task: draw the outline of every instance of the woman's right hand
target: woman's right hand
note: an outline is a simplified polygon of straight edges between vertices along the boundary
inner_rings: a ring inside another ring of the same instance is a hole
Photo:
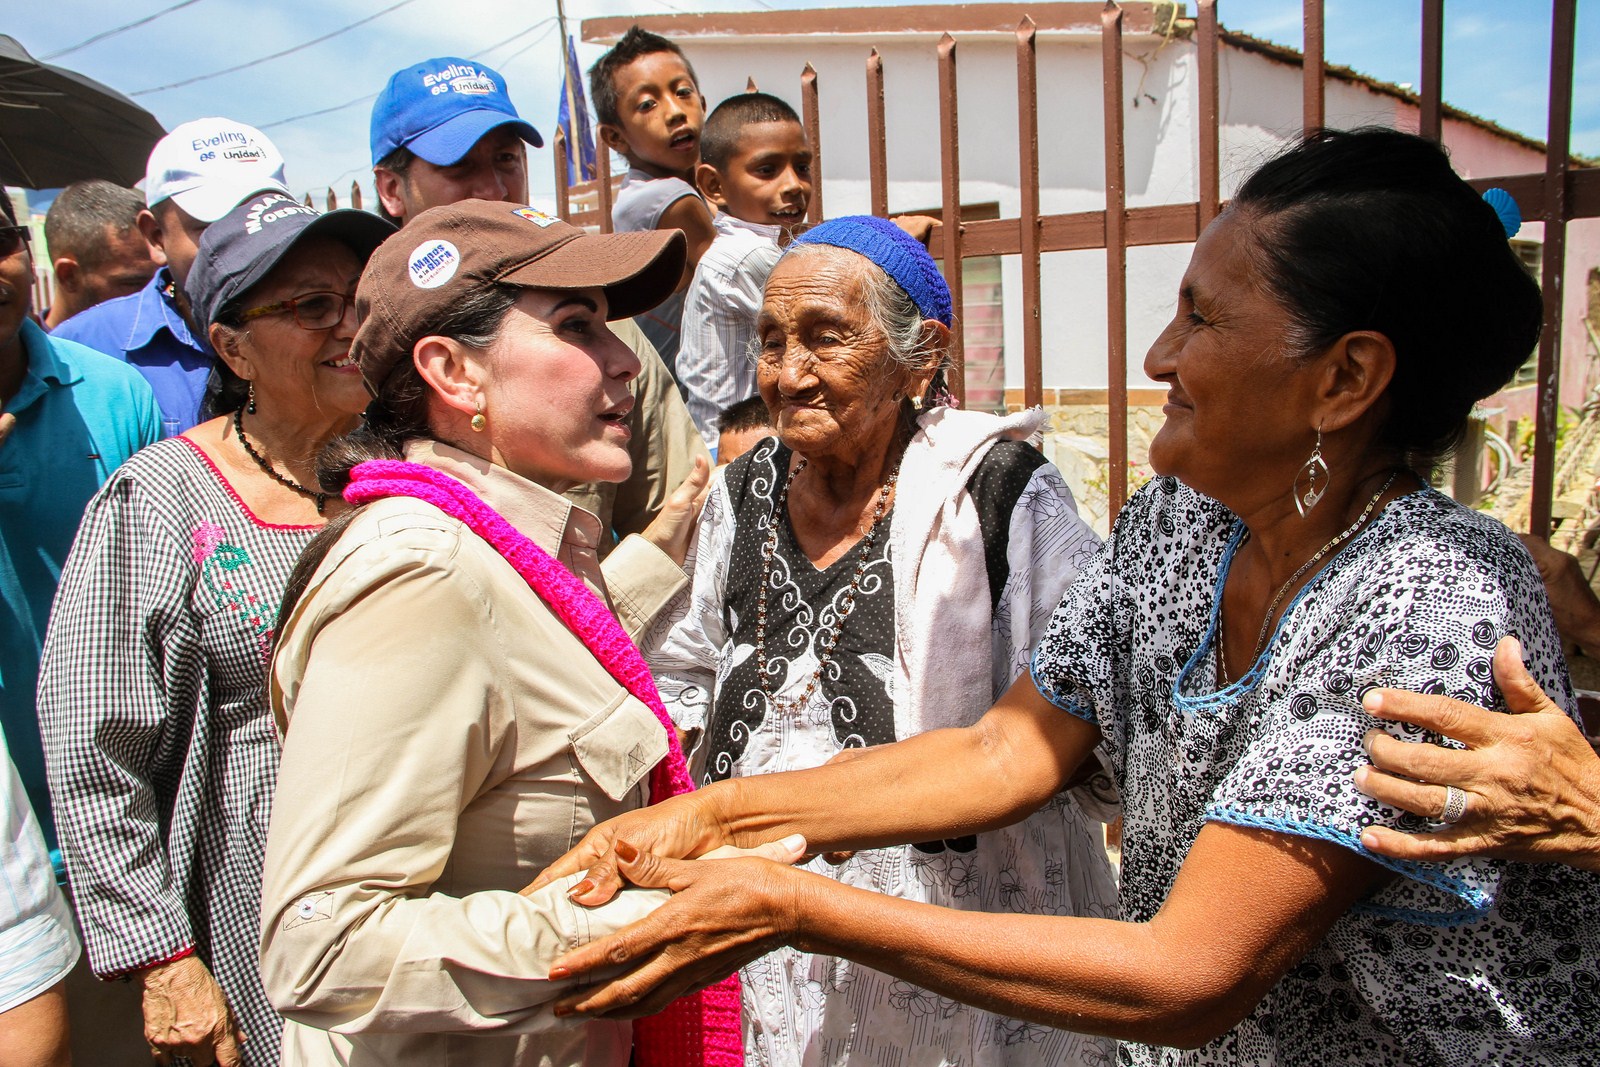
[[[1378,717],[1408,723],[1463,742],[1464,750],[1400,740],[1380,730],[1369,731],[1364,742],[1372,765],[1356,770],[1356,786],[1373,798],[1430,820],[1440,816],[1448,786],[1464,790],[1468,804],[1460,821],[1427,833],[1404,833],[1387,827],[1371,826],[1362,833],[1362,846],[1396,859],[1431,862],[1481,855],[1527,862],[1558,862],[1600,871],[1600,758],[1569,716],[1538,685],[1525,668],[1516,638],[1504,637],[1493,655],[1493,677],[1504,694],[1509,714],[1498,713],[1446,697],[1395,690],[1373,690],[1363,699],[1366,710]]]
[[[703,456],[695,456],[693,470],[668,497],[661,510],[640,535],[658,547],[681,567],[687,555],[707,493],[711,474],[710,462]]]
[[[185,1057],[197,1067],[242,1067],[241,1047],[247,1036],[233,1018],[222,990],[199,957],[191,955],[134,972],[133,980],[140,986],[145,1033],[154,1061],[165,1066],[174,1063],[174,1057]]]
[[[707,790],[677,796],[652,806],[631,811],[593,827],[574,848],[547,867],[521,893],[530,894],[561,877],[585,871],[587,875],[570,890],[569,897],[576,902],[591,907],[607,903],[623,885],[616,845],[625,841],[633,848],[669,858],[694,858],[731,842],[706,802]]]

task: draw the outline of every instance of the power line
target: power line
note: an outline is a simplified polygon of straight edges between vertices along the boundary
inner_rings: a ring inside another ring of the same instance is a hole
[[[258,129],[265,130],[307,119],[333,113],[375,99],[379,92],[372,92],[339,104],[256,125]],[[479,58],[487,53],[512,42],[555,20],[553,15],[536,22],[512,35],[471,54],[467,58]],[[508,58],[515,58],[520,52]]]
[[[373,14],[306,42],[278,52],[241,64],[174,82],[133,92],[127,95],[138,97],[189,85],[223,75],[251,68],[294,53],[336,37],[410,4],[416,0],[400,0]]]
[[[158,19],[167,14],[200,2],[200,0],[182,0],[150,15],[99,33],[68,47],[44,55],[39,58],[48,61],[81,49],[105,39],[149,23]]]
[[[537,38],[522,48],[508,55],[498,62],[503,65],[520,56],[538,45],[543,43],[548,36],[555,30],[555,26],[550,26]]]
[[[373,92],[337,105],[320,109],[257,125],[257,129],[265,130],[299,121],[305,119],[324,115],[343,110],[349,107],[374,99],[379,93]]]

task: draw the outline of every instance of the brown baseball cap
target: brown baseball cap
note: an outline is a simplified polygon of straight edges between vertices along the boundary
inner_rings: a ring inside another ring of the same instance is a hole
[[[477,289],[496,284],[555,290],[604,288],[611,320],[629,317],[653,308],[673,292],[682,273],[686,254],[685,235],[675,229],[594,235],[526,205],[472,199],[423,211],[377,249],[368,262],[356,291],[356,311],[361,324],[351,346],[368,387],[375,395],[397,365],[410,360],[416,341],[434,332],[443,312]]]

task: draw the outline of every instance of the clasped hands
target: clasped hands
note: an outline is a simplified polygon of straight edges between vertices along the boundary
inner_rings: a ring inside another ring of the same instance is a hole
[[[798,926],[792,865],[806,859],[806,841],[798,834],[747,849],[730,845],[706,814],[697,792],[623,815],[593,828],[575,848],[546,869],[523,893],[531,893],[566,875],[588,872],[568,893],[573,902],[592,907],[607,903],[624,885],[670,889],[674,895],[651,914],[621,930],[567,953],[553,964],[548,976],[554,980],[578,978],[596,971],[625,967],[622,973],[570,995],[554,1004],[557,1016],[632,1018],[657,1013],[673,1000],[708,987],[791,938]]]

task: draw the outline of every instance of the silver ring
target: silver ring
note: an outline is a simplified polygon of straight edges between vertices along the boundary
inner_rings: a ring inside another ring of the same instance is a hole
[[[1452,785],[1447,785],[1444,805],[1440,815],[1438,821],[1445,824],[1454,824],[1460,821],[1465,815],[1468,804],[1468,793]]]

